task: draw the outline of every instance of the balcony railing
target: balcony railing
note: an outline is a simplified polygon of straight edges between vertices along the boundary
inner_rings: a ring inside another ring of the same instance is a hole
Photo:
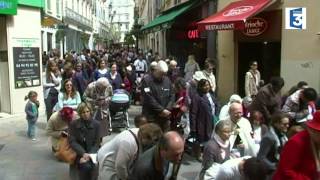
[[[66,8],[65,16],[65,20],[67,21],[71,21],[70,23],[74,24],[74,23],[83,28],[86,29],[92,30],[93,24],[92,25],[92,20],[89,19],[81,15],[69,8]]]

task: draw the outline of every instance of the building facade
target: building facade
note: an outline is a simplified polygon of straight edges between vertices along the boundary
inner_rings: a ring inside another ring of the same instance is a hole
[[[271,76],[280,76],[284,78],[285,82],[284,92],[288,90],[299,81],[304,81],[308,82],[309,86],[315,88],[319,93],[320,89],[319,73],[320,69],[320,51],[318,51],[320,44],[320,24],[317,23],[320,16],[318,9],[320,2],[315,0],[307,1],[274,1],[270,1],[269,5],[250,19],[256,19],[267,24],[265,30],[261,33],[254,35],[238,30],[234,30],[218,31],[217,42],[218,46],[217,50],[217,54],[219,66],[217,74],[218,93],[221,100],[226,100],[235,92],[244,95],[244,79],[245,73],[249,68],[249,62],[254,60],[258,61],[260,71],[265,82],[268,83]],[[286,24],[291,19],[287,18],[286,8],[293,8],[301,7],[306,9],[306,29],[286,29]],[[218,5],[219,12],[230,3],[235,1],[228,0],[219,0]]]
[[[92,49],[101,49],[105,48],[108,34],[108,7],[106,1],[102,0],[54,0],[56,1],[46,0],[43,19],[42,22],[42,42],[43,50],[46,51],[56,48],[65,53],[72,50],[79,52],[85,48]]]
[[[24,107],[25,103],[24,98],[28,93],[31,90],[38,92],[38,99],[43,102],[42,88],[41,83],[41,72],[42,68],[41,59],[41,10],[44,6],[43,0],[35,0],[31,1],[25,0],[0,0],[1,5],[0,10],[0,30],[1,34],[0,39],[0,112],[15,114],[24,112]],[[44,105],[40,105],[40,110],[43,110]]]
[[[110,29],[111,27],[111,32],[113,31],[120,32],[119,36],[117,37],[111,37],[115,39],[115,40],[119,39],[119,42],[123,44],[125,36],[130,31],[134,23],[134,10],[135,4],[134,0],[109,0],[108,2],[107,0],[108,8],[108,12],[107,10],[108,18],[108,22]],[[113,36],[117,36],[117,34],[112,34]]]

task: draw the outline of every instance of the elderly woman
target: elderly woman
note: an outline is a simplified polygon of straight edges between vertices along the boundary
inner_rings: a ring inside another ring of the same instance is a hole
[[[199,72],[204,76],[202,77],[206,77],[204,78],[209,81],[211,87],[211,91],[214,93],[216,89],[216,82],[215,77],[213,73],[215,66],[215,62],[208,58],[205,61],[205,63],[204,70],[200,71],[196,71]]]
[[[109,134],[108,115],[109,102],[113,93],[112,88],[107,78],[103,77],[102,77],[97,80],[97,81],[90,83],[84,93],[83,97],[85,101],[86,102],[90,104],[94,109],[93,108],[94,114],[94,116],[96,120],[100,121],[100,128],[101,138]]]
[[[221,164],[230,158],[230,144],[229,139],[232,132],[232,122],[228,120],[219,120],[215,126],[214,133],[213,131],[212,139],[209,140],[204,149],[202,165],[202,169],[200,173],[200,179],[203,179],[204,174],[206,170],[213,166],[217,164]]]
[[[102,180],[106,179],[110,180],[127,179],[131,169],[139,156],[139,154],[153,145],[162,135],[162,131],[160,127],[156,124],[152,123],[147,124],[143,125],[139,128],[133,128],[129,130],[124,131],[117,135],[110,141],[103,145],[98,152],[99,170],[99,179]]]
[[[68,135],[67,130],[68,130],[68,126],[71,122],[72,121],[78,118],[78,117],[77,113],[71,108],[69,107],[65,107],[58,111],[53,113],[49,120],[47,124],[46,131],[47,135],[51,137],[52,149],[53,152],[56,152],[58,149],[57,143],[58,143],[60,137],[62,136],[66,136]]]
[[[81,103],[78,108],[78,114],[80,115],[80,119],[78,119],[72,122],[69,127],[69,137],[68,135],[70,145],[72,149],[76,152],[77,156],[75,162],[75,167],[80,180],[91,180],[95,179],[94,174],[95,165],[94,165],[92,160],[90,154],[94,154],[98,151],[100,143],[99,130],[99,122],[93,120],[92,115],[92,110],[91,106],[87,103]]]
[[[60,110],[64,107],[70,107],[75,110],[81,102],[81,98],[79,92],[78,92],[73,84],[71,79],[67,79],[63,82],[62,87],[58,95],[58,101],[54,108],[55,111],[59,111]]]

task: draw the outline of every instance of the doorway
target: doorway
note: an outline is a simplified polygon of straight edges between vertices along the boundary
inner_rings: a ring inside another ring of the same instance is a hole
[[[261,79],[268,83],[270,78],[273,76],[280,76],[280,72],[281,50],[281,41],[275,42],[269,42],[265,41],[263,42],[239,42],[238,45],[238,91],[240,96],[245,96],[244,88],[245,80],[245,74],[249,69],[249,65],[251,61],[258,61],[258,69],[261,74]]]

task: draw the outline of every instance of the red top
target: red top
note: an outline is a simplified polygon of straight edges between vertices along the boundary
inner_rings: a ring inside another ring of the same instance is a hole
[[[280,160],[277,171],[275,173],[273,180],[315,180],[319,179],[316,169],[316,164],[312,150],[311,146],[309,133],[305,129],[305,131],[300,132],[293,136],[285,145],[281,153]]]

